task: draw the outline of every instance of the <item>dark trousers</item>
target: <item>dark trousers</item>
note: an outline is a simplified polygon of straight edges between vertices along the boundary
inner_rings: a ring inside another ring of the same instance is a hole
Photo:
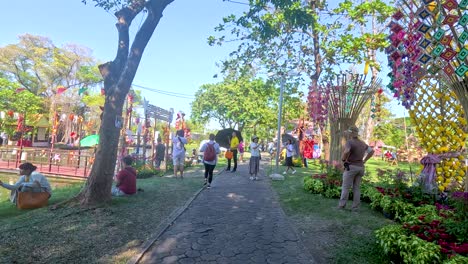
[[[208,180],[208,183],[211,183],[212,182],[213,174],[214,169],[216,165],[212,165],[204,163],[205,169],[204,177]]]
[[[237,149],[235,150],[231,150],[233,153],[233,158],[234,162],[233,169],[232,171],[236,171],[237,167],[237,157],[238,159],[237,155],[238,153]],[[231,159],[228,159],[228,165],[227,170],[230,170],[231,166]]]

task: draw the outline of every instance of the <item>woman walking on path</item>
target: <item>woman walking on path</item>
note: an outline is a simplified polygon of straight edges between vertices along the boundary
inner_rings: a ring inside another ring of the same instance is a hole
[[[243,158],[244,152],[244,142],[242,141],[240,141],[238,147],[239,157],[238,162],[244,162]]]
[[[257,180],[257,175],[259,170],[260,156],[260,146],[258,143],[258,139],[257,135],[252,137],[252,142],[250,145],[251,159],[250,157],[249,166],[250,180]]]
[[[203,152],[203,162],[205,169],[204,175],[205,181],[204,185],[207,185],[207,188],[210,188],[213,176],[213,172],[215,167],[217,163],[218,155],[221,152],[219,144],[214,141],[215,137],[215,135],[210,133],[209,138],[209,142],[205,143],[200,149],[200,152]]]
[[[293,161],[292,159],[294,155],[295,147],[291,139],[288,139],[288,141],[286,147],[286,164],[287,168],[285,172],[283,172],[283,174],[287,174],[288,171],[291,170],[293,175],[296,171],[293,167]]]
[[[182,180],[183,176],[186,149],[185,148],[185,144],[187,144],[187,140],[184,136],[184,130],[177,130],[176,135],[173,139],[173,151],[172,153],[173,157],[174,177],[177,178],[177,172],[180,171],[180,177]]]

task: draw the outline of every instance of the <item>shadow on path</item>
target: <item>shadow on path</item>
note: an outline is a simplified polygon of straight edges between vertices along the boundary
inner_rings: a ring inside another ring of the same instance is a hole
[[[138,263],[299,263],[314,263],[313,259],[305,250],[279,205],[275,194],[270,186],[269,180],[262,171],[258,181],[249,181],[248,165],[240,164],[236,173],[224,172],[214,176],[211,189],[204,189],[192,202],[188,207],[161,235],[142,257]]]

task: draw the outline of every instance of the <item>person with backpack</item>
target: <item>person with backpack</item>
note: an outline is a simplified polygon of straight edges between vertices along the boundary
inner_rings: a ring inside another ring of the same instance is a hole
[[[215,135],[210,133],[209,137],[209,141],[203,145],[200,149],[200,152],[203,152],[203,162],[205,169],[204,175],[205,181],[204,185],[207,185],[207,188],[210,188],[213,176],[213,172],[215,167],[217,163],[218,154],[221,152],[219,144],[214,141],[215,137]]]

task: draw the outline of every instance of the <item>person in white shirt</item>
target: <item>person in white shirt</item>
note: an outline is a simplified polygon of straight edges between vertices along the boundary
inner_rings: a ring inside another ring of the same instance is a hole
[[[19,179],[16,183],[12,185],[4,183],[0,180],[0,186],[12,191],[11,192],[10,199],[12,203],[16,204],[17,200],[17,191],[26,192],[45,192],[49,193],[49,199],[52,192],[51,187],[48,181],[45,176],[38,172],[36,172],[37,167],[31,163],[27,162],[19,165],[19,175],[21,175]]]
[[[286,164],[287,168],[285,172],[282,173],[286,175],[289,170],[292,170],[292,174],[293,174],[297,171],[292,167],[294,166],[293,162],[293,158],[295,151],[295,147],[291,139],[288,139],[288,141],[286,147]]]
[[[186,153],[185,145],[187,144],[187,140],[184,136],[184,130],[179,130],[176,132],[176,136],[172,139],[173,145],[173,149],[172,153],[174,172],[174,177],[177,178],[177,172],[180,171],[180,177],[183,178],[184,165],[185,159],[185,151]]]
[[[251,159],[250,157],[249,166],[250,180],[258,180],[257,175],[259,171],[260,157],[260,147],[259,142],[258,144],[259,139],[256,135],[252,137],[252,142],[250,145]]]

